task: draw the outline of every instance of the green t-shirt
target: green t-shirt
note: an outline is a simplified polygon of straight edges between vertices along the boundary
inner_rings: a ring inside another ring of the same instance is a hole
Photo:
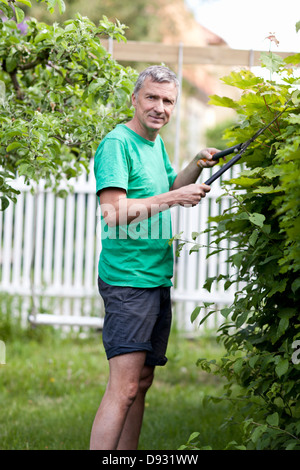
[[[173,251],[168,242],[172,234],[170,209],[166,210],[141,221],[145,209],[141,201],[141,203],[131,209],[135,218],[131,223],[108,228],[101,216],[101,229],[102,247],[99,260],[98,272],[100,277],[108,284],[121,286],[142,287],[171,286],[173,273]],[[170,163],[163,141],[159,135],[154,142],[146,140],[124,125],[120,124],[103,139],[96,152],[94,167],[97,193],[104,188],[115,187],[126,189],[127,198],[142,199],[169,191],[176,177],[176,173]]]

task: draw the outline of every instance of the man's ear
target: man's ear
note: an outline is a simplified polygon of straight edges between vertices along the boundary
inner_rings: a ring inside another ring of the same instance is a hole
[[[132,93],[132,104],[135,109],[136,107],[137,99],[134,93]]]

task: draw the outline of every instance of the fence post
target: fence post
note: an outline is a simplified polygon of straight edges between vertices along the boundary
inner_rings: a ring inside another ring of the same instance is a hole
[[[180,43],[178,51],[178,64],[177,77],[179,82],[178,99],[176,105],[177,110],[176,119],[176,125],[175,142],[174,159],[174,163],[173,163],[175,171],[178,172],[179,170],[180,145],[180,140],[181,118],[181,104],[182,82],[182,78],[183,56],[183,43]]]

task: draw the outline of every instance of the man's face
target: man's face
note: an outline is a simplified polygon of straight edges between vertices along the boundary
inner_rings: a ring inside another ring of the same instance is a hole
[[[142,133],[144,133],[148,136],[144,138],[150,138],[150,136],[156,136],[160,129],[169,122],[176,103],[177,95],[177,90],[176,85],[172,82],[166,82],[160,83],[154,82],[147,76],[141,89],[140,89],[137,98],[133,94],[132,101],[133,105],[135,108],[135,117]]]

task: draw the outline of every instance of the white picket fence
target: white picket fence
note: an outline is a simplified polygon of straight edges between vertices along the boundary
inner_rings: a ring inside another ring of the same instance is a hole
[[[10,204],[9,208],[0,214],[0,292],[12,295],[12,305],[26,323],[29,319],[33,323],[97,327],[101,329],[104,314],[102,301],[97,290],[97,268],[101,242],[97,234],[97,202],[93,169],[93,161],[91,161],[90,172],[74,182],[74,192],[64,199],[57,197],[50,191],[45,191],[42,182],[35,196],[31,193],[30,188],[24,184],[21,178],[13,185],[21,191],[16,204]],[[224,291],[221,284],[212,287],[211,293],[202,288],[206,278],[226,273],[229,268],[226,259],[229,247],[224,245],[224,251],[206,259],[211,241],[207,233],[202,235],[197,240],[203,246],[198,253],[189,254],[190,244],[183,249],[179,258],[175,258],[175,272],[172,296],[174,303],[174,319],[178,328],[185,331],[195,330],[197,326],[191,324],[190,316],[195,306],[208,302],[214,302],[213,309],[219,309],[233,301],[234,290]],[[218,204],[216,200],[223,192],[218,179],[213,185],[211,192],[197,207],[189,208],[175,207],[172,211],[174,233],[183,232],[183,237],[190,239],[193,231],[199,232],[206,229],[209,214],[213,215],[221,212],[230,205],[230,198],[224,196]],[[201,328],[214,329],[224,320],[219,314],[215,314]],[[8,304],[6,297],[2,295],[0,310],[5,313]]]

